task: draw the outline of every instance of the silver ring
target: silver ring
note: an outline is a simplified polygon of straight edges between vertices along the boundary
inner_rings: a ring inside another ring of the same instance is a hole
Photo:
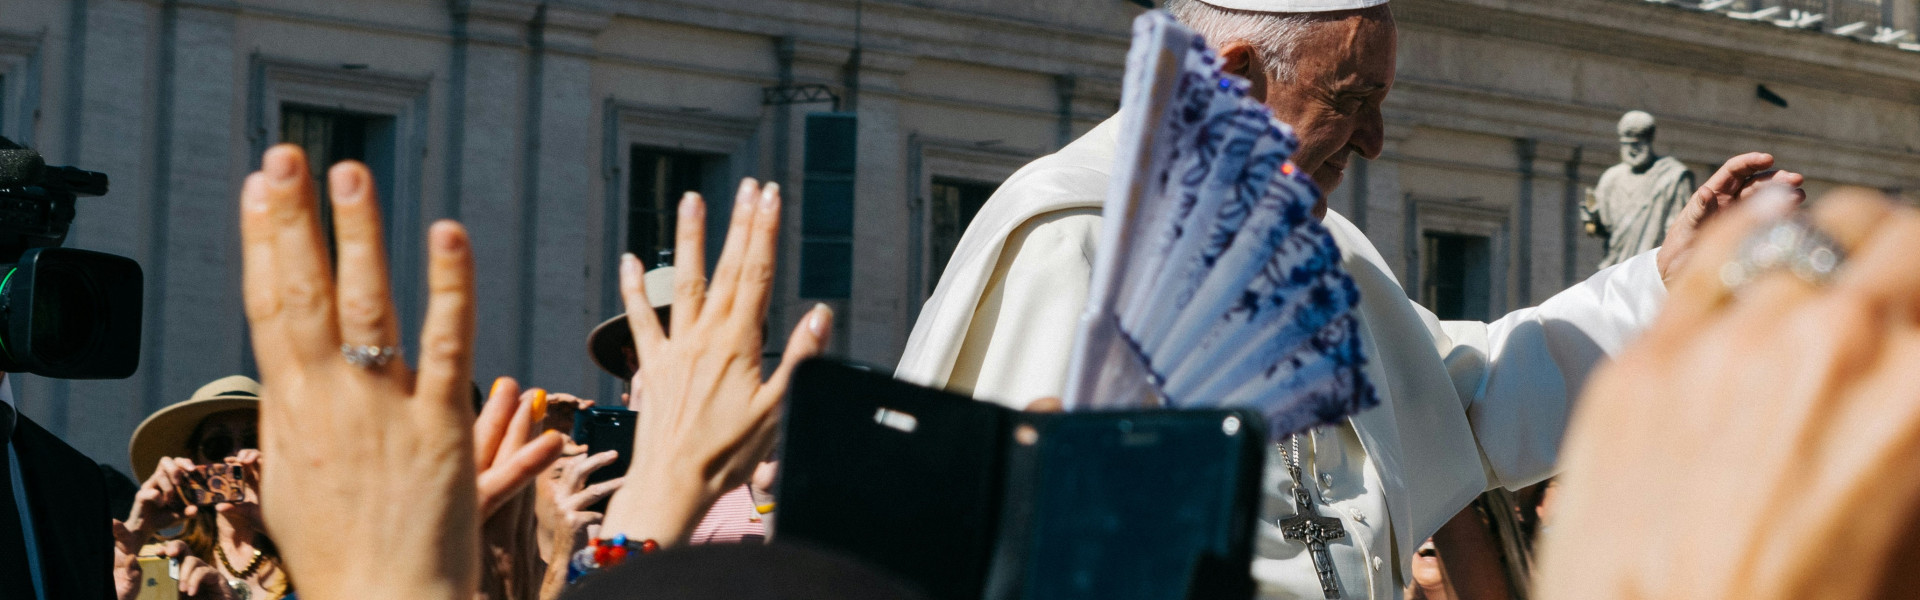
[[[340,351],[348,363],[360,368],[370,368],[384,366],[400,355],[401,349],[395,346],[372,346],[343,344]]]
[[[1735,258],[1720,269],[1721,282],[1730,290],[1736,292],[1768,272],[1783,269],[1810,284],[1821,287],[1830,282],[1846,258],[1845,252],[1837,242],[1800,217],[1789,217],[1778,220],[1754,233],[1744,240]]]

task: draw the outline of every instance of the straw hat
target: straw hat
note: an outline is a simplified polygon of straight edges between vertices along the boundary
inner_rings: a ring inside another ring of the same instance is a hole
[[[225,411],[246,409],[258,410],[261,386],[257,381],[243,375],[234,375],[217,380],[201,387],[187,400],[164,408],[152,414],[141,423],[132,435],[129,452],[136,481],[145,481],[151,474],[161,457],[182,456],[193,451],[188,446],[189,437],[201,421],[207,417]]]
[[[588,352],[593,361],[604,371],[623,380],[630,379],[634,373],[627,365],[627,359],[623,349],[633,348],[633,338],[624,313],[606,320],[592,329],[588,337]],[[663,266],[649,271],[643,276],[649,303],[655,310],[663,329],[667,328],[673,296],[674,266]]]

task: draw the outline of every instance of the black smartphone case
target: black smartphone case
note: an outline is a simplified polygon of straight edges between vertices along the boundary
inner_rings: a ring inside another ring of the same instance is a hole
[[[588,474],[586,485],[591,485],[625,475],[629,468],[637,423],[637,412],[617,406],[595,407],[575,412],[571,436],[575,442],[587,446],[586,457],[609,450],[619,451],[614,461]],[[586,509],[590,511],[604,513],[607,509],[610,498],[603,498]]]
[[[816,359],[797,368],[787,409],[775,540],[809,543],[842,552],[894,573],[939,600],[990,600],[1251,598],[1250,561],[1266,440],[1256,414],[1238,411],[1167,411],[1034,414],[900,382],[886,375]]]

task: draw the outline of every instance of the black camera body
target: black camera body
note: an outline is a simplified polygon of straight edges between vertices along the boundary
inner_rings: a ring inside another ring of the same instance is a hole
[[[21,372],[62,379],[114,379],[130,377],[138,367],[144,282],[142,269],[133,259],[97,252],[61,248],[74,217],[76,198],[105,195],[109,186],[107,175],[69,167],[48,167],[37,153],[0,136],[0,372]]]

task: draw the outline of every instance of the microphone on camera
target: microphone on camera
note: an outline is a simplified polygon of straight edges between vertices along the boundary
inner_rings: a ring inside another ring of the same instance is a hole
[[[0,188],[12,188],[39,184],[46,168],[44,160],[38,152],[25,149],[0,149]]]

